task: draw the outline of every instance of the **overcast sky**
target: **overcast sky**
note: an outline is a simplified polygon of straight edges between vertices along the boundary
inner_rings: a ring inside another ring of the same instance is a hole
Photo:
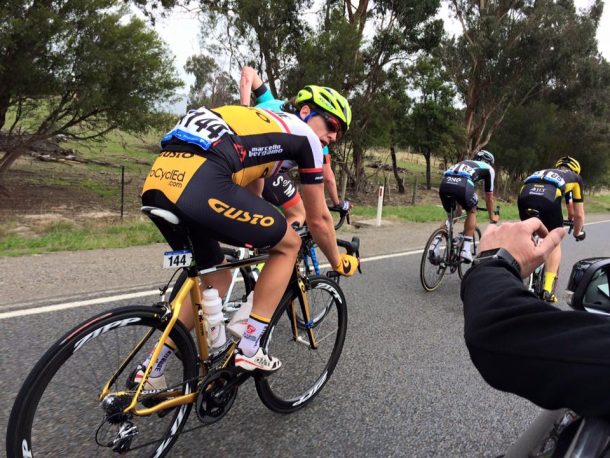
[[[194,81],[184,71],[184,66],[188,57],[200,53],[199,36],[200,27],[195,15],[180,9],[175,9],[173,13],[164,19],[158,19],[155,28],[163,40],[167,43],[175,57],[175,66],[181,78],[185,81],[186,85],[180,92],[187,94],[189,85]],[[610,0],[604,0],[604,10],[597,33],[598,48],[605,59],[610,60]],[[454,33],[460,30],[458,24],[445,20],[445,28],[450,33]],[[594,0],[575,0],[576,8],[585,8],[592,4]],[[440,15],[446,19],[449,15],[444,1]],[[185,102],[175,109],[179,112],[184,112]]]

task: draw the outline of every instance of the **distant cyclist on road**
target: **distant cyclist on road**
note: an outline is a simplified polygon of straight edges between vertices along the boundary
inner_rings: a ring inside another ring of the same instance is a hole
[[[333,95],[334,90],[321,86],[309,85],[302,89],[292,101],[276,100],[253,67],[243,66],[240,84],[240,103],[249,107],[252,91],[255,96],[256,107],[274,112],[293,111],[296,106],[312,99],[322,102]],[[298,221],[301,226],[305,219],[305,209],[295,184],[286,172],[295,164],[284,163],[270,176],[252,183],[249,187],[251,191],[277,206],[282,208],[289,223]],[[328,146],[323,146],[324,157],[323,174],[325,188],[334,206],[346,211],[350,210],[352,206],[348,200],[340,200],[337,189],[335,175],[330,164],[330,158]],[[348,123],[351,119],[351,113]]]
[[[493,168],[495,161],[493,154],[485,150],[480,150],[473,159],[459,162],[444,172],[444,176],[439,188],[439,195],[444,209],[449,216],[452,204],[457,204],[468,212],[464,225],[464,241],[460,255],[461,259],[467,263],[472,262],[471,246],[473,242],[473,236],[475,231],[478,197],[475,191],[475,183],[484,180],[485,199],[490,221],[495,224],[500,217],[494,214],[493,209],[494,204],[493,195],[495,176],[495,172]],[[441,239],[439,235],[430,246],[429,256],[436,257]],[[459,206],[457,216],[462,212]]]
[[[584,223],[583,182],[580,176],[581,168],[577,160],[569,156],[564,156],[557,161],[554,168],[537,171],[526,178],[519,194],[518,201],[519,214],[522,221],[536,215],[543,223],[549,231],[563,226],[562,197],[566,197],[570,194],[573,202],[574,228],[573,235],[577,241],[584,240],[586,234],[582,230]],[[549,302],[557,302],[554,290],[561,259],[561,248],[559,244],[550,254],[545,262],[545,273],[543,298]],[[566,205],[569,215],[569,200],[566,198]]]

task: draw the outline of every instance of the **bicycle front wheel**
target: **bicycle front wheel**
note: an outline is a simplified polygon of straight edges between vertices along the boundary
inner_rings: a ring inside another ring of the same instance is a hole
[[[446,229],[437,229],[432,234],[425,245],[420,264],[420,278],[422,285],[426,291],[433,291],[439,286],[446,271],[448,255],[447,251],[449,247],[448,235]],[[438,236],[440,240],[435,250],[431,250],[432,245]]]
[[[471,246],[471,252],[473,260],[477,256],[478,252],[478,247],[481,236],[481,231],[477,226],[473,235],[473,240]],[[473,263],[465,263],[460,260],[458,267],[458,274],[461,281],[464,275],[473,265]]]
[[[105,312],[74,328],[47,351],[28,376],[17,397],[10,416],[7,431],[7,455],[11,457],[42,456],[116,456],[113,447],[120,443],[127,447],[124,452],[132,451],[139,456],[164,456],[177,439],[188,417],[192,404],[186,404],[144,417],[121,413],[135,394],[127,388],[132,371],[138,363],[144,361],[159,339],[165,324],[160,318],[162,309],[150,307],[132,306]],[[197,383],[197,367],[195,347],[188,331],[178,322],[169,335],[177,347],[176,355],[167,362],[165,376],[168,389],[139,397],[142,403],[154,402],[153,397],[166,399],[170,397],[195,392]],[[103,388],[108,382],[111,395],[115,402],[116,409],[103,408],[100,396]],[[121,442],[121,434],[132,439]]]
[[[284,366],[272,375],[256,379],[256,388],[262,402],[271,410],[282,413],[290,413],[305,406],[318,394],[330,378],[337,364],[342,351],[347,329],[347,311],[345,297],[339,286],[334,281],[322,276],[310,276],[306,281],[306,292],[312,320],[310,327],[315,336],[317,348],[312,349],[306,328],[296,326],[297,335],[295,339],[292,312],[294,306],[297,320],[302,319],[302,314],[297,293],[291,292],[283,298],[273,316],[268,330],[263,339],[262,344],[270,354],[280,359]]]

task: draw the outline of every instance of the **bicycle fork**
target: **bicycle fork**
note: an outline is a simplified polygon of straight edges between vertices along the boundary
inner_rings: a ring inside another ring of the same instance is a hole
[[[304,280],[300,275],[298,263],[297,263],[293,272],[293,281],[296,280],[298,288],[298,298],[305,327],[310,342],[307,342],[299,335],[298,324],[294,300],[291,305],[291,316],[293,335],[293,339],[297,342],[305,345],[309,345],[311,349],[317,349],[317,341],[312,328],[313,324],[306,291],[306,286]]]

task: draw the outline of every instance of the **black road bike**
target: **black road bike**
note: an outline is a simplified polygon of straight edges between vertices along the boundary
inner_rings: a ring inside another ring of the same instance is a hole
[[[454,201],[449,216],[448,223],[445,227],[436,229],[431,235],[425,245],[420,264],[420,278],[422,286],[425,290],[430,292],[436,290],[440,284],[446,272],[453,273],[457,270],[460,279],[462,279],[466,271],[470,268],[471,264],[464,262],[460,256],[464,240],[462,231],[454,235],[454,225],[458,222],[466,218],[467,214],[465,211],[459,216],[455,216],[456,208]],[[471,251],[473,259],[476,257],[478,244],[481,236],[480,228],[476,227],[473,236],[473,242],[471,245]],[[487,211],[486,208],[477,207],[477,211]],[[499,215],[499,207],[496,207],[495,214]],[[436,247],[431,249],[434,243]]]

